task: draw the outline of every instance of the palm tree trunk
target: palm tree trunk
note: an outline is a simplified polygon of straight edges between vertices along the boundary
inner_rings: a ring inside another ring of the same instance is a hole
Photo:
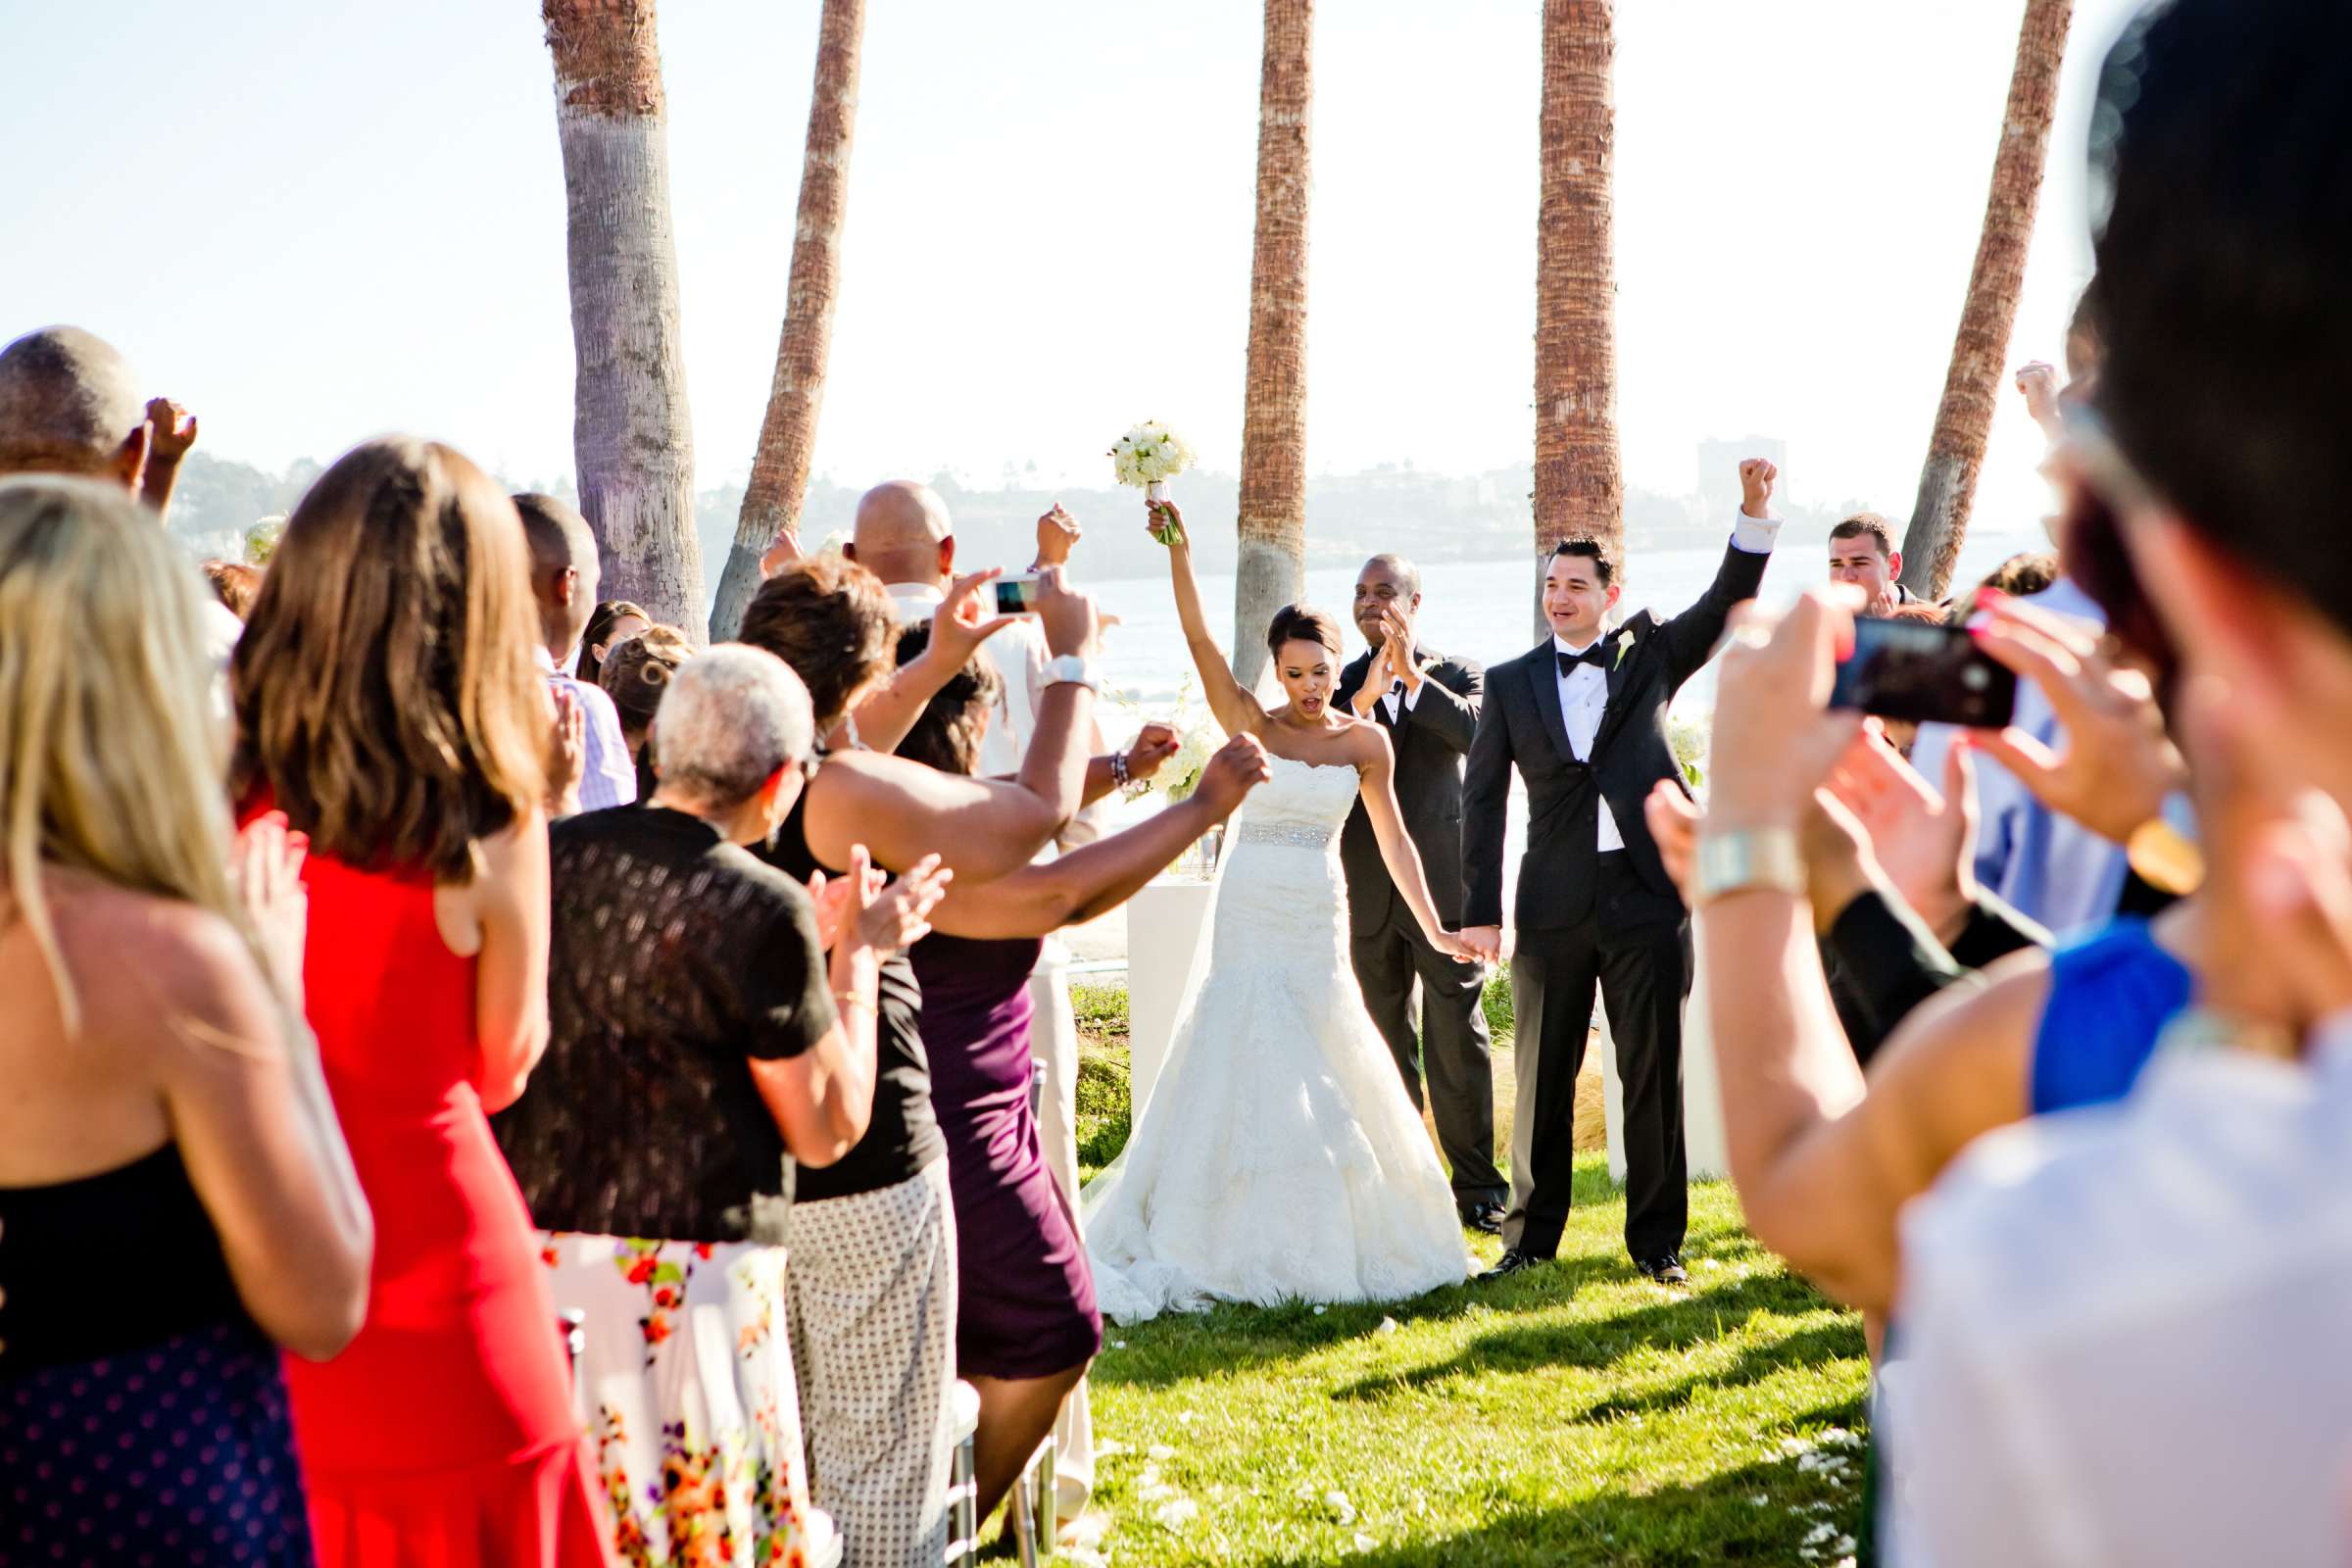
[[[798,534],[811,463],[840,278],[840,257],[859,77],[860,46],[866,0],[823,0],[785,314],[770,394],[730,553],[711,615],[711,637],[731,637],[761,578],[760,560],[781,530]]]
[[[1902,581],[1914,594],[1936,601],[1946,594],[1966,532],[2017,312],[2074,0],[2027,0],[1985,215],[1944,386],[1905,540]]]
[[[1239,512],[1239,551],[1233,664],[1244,686],[1253,686],[1267,659],[1262,637],[1276,611],[1299,598],[1303,585],[1305,457],[1305,347],[1313,0],[1265,0],[1255,224]]]
[[[566,186],[569,291],[575,346],[575,459],[582,509],[600,543],[605,597],[634,600],[662,621],[695,632],[703,625],[704,590],[694,512],[691,428],[682,354],[678,288],[668,188],[664,109],[653,0],[543,0],[543,18],[554,62],[558,124]]]
[[[1622,566],[1623,484],[1616,421],[1613,246],[1613,6],[1610,0],[1545,0],[1544,14],[1536,369],[1535,532],[1540,582],[1543,562],[1559,539],[1580,533],[1602,539]],[[1539,636],[1544,628],[1539,590],[1536,620]]]

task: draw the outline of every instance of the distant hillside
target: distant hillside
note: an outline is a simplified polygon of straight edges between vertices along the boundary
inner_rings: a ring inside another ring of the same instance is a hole
[[[1386,549],[1428,562],[1512,559],[1531,549],[1531,469],[1525,465],[1469,475],[1449,475],[1388,465],[1354,474],[1326,474],[1309,480],[1306,528],[1309,564],[1348,564]],[[1087,529],[1080,561],[1088,574],[1105,578],[1153,574],[1161,570],[1159,552],[1144,532],[1142,498],[1130,489],[970,488],[944,474],[931,478],[955,515],[962,563],[1019,569],[1033,558],[1035,519],[1058,500]],[[246,528],[263,517],[289,512],[321,467],[306,459],[279,475],[197,451],[187,460],[172,506],[172,530],[201,554],[236,555]],[[1175,485],[1204,571],[1230,571],[1235,564],[1238,479],[1230,473],[1201,471],[1183,476]],[[1629,544],[1635,548],[1702,544],[1720,538],[1726,521],[1709,502],[1636,489],[1626,498]],[[707,582],[713,593],[732,538],[743,491],[731,483],[699,494],[697,520]],[[805,514],[805,537],[812,548],[833,531],[848,534],[859,490],[820,478],[811,483]],[[542,488],[570,499],[576,495],[568,475],[553,481],[498,478],[512,489]],[[1837,514],[1790,508],[1800,528]]]
[[[1367,472],[1310,478],[1307,501],[1307,550],[1309,564],[1351,564],[1385,549],[1425,561],[1510,559],[1530,549],[1532,473],[1525,466],[1457,477],[1386,465]],[[956,516],[959,561],[1018,569],[1032,559],[1036,518],[1058,501],[1087,528],[1081,558],[1090,573],[1107,578],[1152,574],[1161,569],[1158,549],[1145,533],[1143,498],[1130,488],[967,488],[946,474],[931,479]],[[1203,570],[1230,571],[1237,558],[1238,477],[1225,472],[1200,471],[1182,477],[1174,484]],[[1720,523],[1697,514],[1697,503],[1636,490],[1628,498],[1628,527],[1635,545],[1684,543],[1684,534],[1720,532]],[[804,535],[811,547],[832,531],[849,532],[858,492],[821,480],[811,485],[805,515]],[[707,564],[724,558],[743,492],[732,486],[705,493],[697,510]]]

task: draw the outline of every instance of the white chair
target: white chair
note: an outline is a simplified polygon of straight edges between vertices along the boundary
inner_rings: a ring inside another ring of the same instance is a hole
[[[976,1551],[979,1523],[976,1506],[976,1482],[974,1443],[980,1410],[979,1394],[968,1383],[957,1380],[951,1396],[950,1413],[953,1453],[948,1498],[950,1529],[944,1561],[950,1566],[968,1561]]]
[[[1057,1454],[1056,1441],[1050,1433],[1034,1453],[1015,1484],[1008,1504],[1009,1524],[1014,1537],[1020,1568],[1036,1568],[1054,1557],[1057,1516],[1055,1475]]]
[[[948,1498],[950,1529],[944,1561],[948,1568],[973,1560],[982,1522],[977,1511],[975,1439],[980,1406],[978,1392],[959,1379],[953,1393],[950,1409],[953,1454]],[[1014,1539],[1020,1568],[1035,1568],[1054,1557],[1056,1532],[1055,1443],[1050,1434],[1031,1457],[1014,1486],[1007,1503],[1007,1528]]]

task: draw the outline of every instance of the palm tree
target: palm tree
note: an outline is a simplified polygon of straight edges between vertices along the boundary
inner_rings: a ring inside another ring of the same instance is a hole
[[[840,272],[840,258],[859,76],[859,58],[865,0],[823,0],[784,320],[769,398],[733,541],[711,615],[712,638],[731,637],[760,579],[760,558],[781,531],[798,535],[821,405]]]
[[[1538,565],[1559,539],[1579,533],[1600,538],[1621,558],[1623,488],[1616,421],[1613,247],[1613,5],[1610,0],[1544,0],[1537,292],[1535,525]],[[1544,627],[1539,600],[1536,629]]]
[[[575,345],[575,459],[581,505],[600,544],[607,596],[636,601],[661,621],[699,630],[705,605],[699,544],[695,530],[691,432],[682,354],[678,287],[667,179],[665,119],[653,0],[543,0],[543,18],[554,62],[558,123],[566,190],[570,304]]]
[[[2027,0],[1984,224],[1913,512],[1904,542],[1904,585],[1916,595],[1938,600],[1946,593],[1965,535],[2015,321],[2074,0]]]
[[[1303,583],[1305,459],[1305,345],[1313,0],[1265,0],[1254,240],[1240,495],[1234,668],[1245,687],[1253,685],[1267,658],[1261,637],[1277,610],[1299,597]]]

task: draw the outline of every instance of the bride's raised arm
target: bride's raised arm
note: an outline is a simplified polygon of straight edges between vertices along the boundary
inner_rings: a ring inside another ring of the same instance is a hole
[[[1172,502],[1149,502],[1152,526],[1165,530],[1175,598],[1182,628],[1213,717],[1230,737],[1255,732],[1264,715],[1262,708],[1235,677],[1231,666],[1209,631],[1200,601],[1180,511]]]
[[[1360,795],[1389,874],[1432,946],[1460,962],[1472,961],[1474,956],[1455,934],[1446,931],[1435,909],[1419,852],[1407,835],[1394,789],[1394,753],[1387,734],[1376,724],[1362,723],[1356,729]]]

